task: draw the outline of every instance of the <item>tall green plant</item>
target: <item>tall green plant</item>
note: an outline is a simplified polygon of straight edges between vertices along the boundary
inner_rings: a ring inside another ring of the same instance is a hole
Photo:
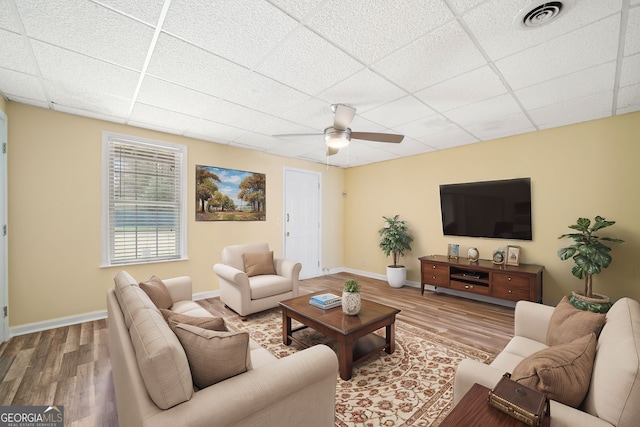
[[[384,227],[378,231],[381,238],[379,246],[386,256],[392,255],[393,259],[393,267],[403,267],[398,264],[399,258],[404,255],[404,251],[411,251],[410,243],[414,240],[413,239],[408,232],[408,228],[405,221],[399,219],[399,215],[395,215],[393,218],[383,217],[385,221]]]
[[[576,265],[572,268],[572,273],[576,278],[584,279],[585,283],[585,297],[593,298],[592,285],[593,275],[600,273],[603,268],[607,268],[613,260],[609,253],[611,248],[602,243],[604,241],[618,243],[623,243],[623,240],[615,238],[597,236],[594,233],[602,229],[613,225],[616,221],[608,221],[604,218],[600,216],[596,216],[593,226],[591,226],[591,220],[587,218],[578,218],[577,223],[568,227],[579,232],[560,235],[558,239],[569,238],[573,239],[575,243],[572,245],[558,250],[558,255],[561,260],[566,260],[572,257]]]

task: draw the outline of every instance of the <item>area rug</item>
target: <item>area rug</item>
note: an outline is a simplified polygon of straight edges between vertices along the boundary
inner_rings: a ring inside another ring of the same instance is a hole
[[[451,409],[453,380],[456,367],[463,359],[474,359],[488,364],[496,355],[451,340],[400,321],[396,320],[396,350],[390,355],[382,351],[366,360],[354,365],[352,378],[346,382],[338,377],[336,393],[336,426],[342,427],[353,426],[418,426],[422,427],[437,426]],[[282,343],[282,316],[279,307],[249,316],[248,320],[243,322],[236,315],[224,319],[234,329],[247,331],[253,339],[277,357],[282,358],[301,350],[296,344],[287,346]],[[332,346],[325,337],[312,329],[308,328],[295,333],[298,338],[309,344],[323,343]],[[384,328],[378,332],[384,334]],[[297,323],[293,320],[294,329]]]

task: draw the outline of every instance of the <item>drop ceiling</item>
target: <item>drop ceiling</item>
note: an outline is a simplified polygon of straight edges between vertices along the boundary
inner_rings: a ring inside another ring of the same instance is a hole
[[[523,9],[542,2],[527,0],[428,0],[417,1],[361,0],[95,0],[0,0],[0,94],[8,101],[201,139],[207,141],[342,167],[357,166],[616,115],[640,110],[640,0],[566,0],[559,18],[541,27],[526,30],[514,20]],[[358,109],[351,127],[354,131],[400,133],[406,138],[399,144],[352,140],[349,147],[328,158],[321,131],[333,123],[333,103],[344,103]],[[273,137],[290,133],[318,133],[312,136]]]

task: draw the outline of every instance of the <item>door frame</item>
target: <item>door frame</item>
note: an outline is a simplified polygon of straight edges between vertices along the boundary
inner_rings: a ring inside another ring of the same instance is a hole
[[[318,220],[319,224],[317,229],[318,251],[317,275],[312,277],[320,276],[322,271],[322,249],[323,245],[322,238],[322,173],[316,171],[304,169],[288,167],[283,167],[283,197],[282,220],[283,258],[286,254],[287,250],[286,225],[287,189],[287,172],[303,173],[317,176],[318,180],[318,197],[317,201],[318,207]]]
[[[8,175],[7,171],[8,141],[8,124],[7,117],[4,111],[0,110],[0,200],[1,204],[0,213],[0,236],[2,240],[0,251],[0,260],[2,273],[0,275],[0,343],[9,340],[8,315],[5,317],[5,306],[8,313],[9,298],[8,297],[8,229],[4,227],[8,227]]]

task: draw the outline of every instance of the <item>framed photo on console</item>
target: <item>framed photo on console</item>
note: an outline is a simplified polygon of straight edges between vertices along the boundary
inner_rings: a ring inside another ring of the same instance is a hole
[[[505,263],[506,265],[515,266],[519,266],[520,260],[520,247],[518,246],[508,246],[507,251]]]
[[[451,259],[458,259],[459,257],[459,245],[457,244],[448,244],[448,258]]]

